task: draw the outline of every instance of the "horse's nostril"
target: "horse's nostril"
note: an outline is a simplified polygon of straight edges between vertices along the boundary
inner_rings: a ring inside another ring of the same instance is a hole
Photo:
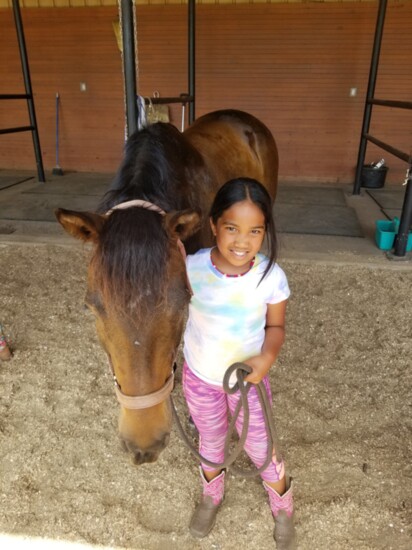
[[[137,465],[140,465],[146,463],[151,463],[155,462],[158,458],[159,454],[158,452],[143,452],[139,453],[136,453],[133,457],[133,463]]]
[[[125,441],[124,443],[127,451],[134,455],[140,454],[141,452],[139,448],[133,443],[129,441]]]
[[[144,450],[140,448],[134,443],[125,439],[121,438],[120,442],[123,450],[128,452],[132,454],[134,464],[140,464],[154,462],[156,461],[161,451],[168,445],[170,438],[170,434],[164,434],[162,438],[158,440],[150,447]]]
[[[146,460],[144,460],[145,453],[136,452],[133,456],[133,462],[135,465],[139,465],[142,464],[146,462]]]

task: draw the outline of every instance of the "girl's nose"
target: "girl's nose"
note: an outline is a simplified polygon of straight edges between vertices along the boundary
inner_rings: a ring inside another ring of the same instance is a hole
[[[248,240],[248,235],[246,234],[238,233],[236,236],[235,243],[240,245],[244,245],[247,244]]]

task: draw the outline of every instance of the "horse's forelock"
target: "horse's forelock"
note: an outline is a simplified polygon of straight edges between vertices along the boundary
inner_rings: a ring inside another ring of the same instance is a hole
[[[114,211],[110,216],[101,235],[92,263],[95,284],[102,294],[104,303],[117,310],[130,314],[139,310],[147,310],[155,308],[164,300],[167,263],[169,257],[168,236],[163,228],[160,214],[140,208],[131,208],[126,210]]]

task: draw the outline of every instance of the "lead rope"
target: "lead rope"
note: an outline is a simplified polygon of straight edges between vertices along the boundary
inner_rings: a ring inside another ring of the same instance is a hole
[[[184,431],[171,395],[169,397],[171,404],[172,412],[179,434],[183,441],[192,453],[203,463],[217,470],[227,469],[230,465],[233,472],[244,477],[252,477],[260,474],[268,467],[273,458],[273,452],[279,462],[282,460],[278,438],[269,400],[265,387],[262,381],[255,386],[257,390],[258,396],[262,409],[268,441],[266,460],[262,466],[253,470],[242,470],[232,465],[243,450],[249,427],[249,408],[247,396],[252,384],[248,383],[244,384],[244,377],[253,370],[247,365],[239,362],[231,365],[227,370],[224,376],[223,385],[224,391],[228,394],[232,394],[239,390],[240,397],[230,422],[226,438],[224,451],[225,457],[224,462],[220,464],[212,462],[204,458],[194,446],[192,442]],[[235,431],[235,426],[242,407],[244,412],[242,430],[239,439],[231,453],[230,448],[232,437]],[[237,383],[232,387],[229,386],[229,381],[232,373],[236,371]]]

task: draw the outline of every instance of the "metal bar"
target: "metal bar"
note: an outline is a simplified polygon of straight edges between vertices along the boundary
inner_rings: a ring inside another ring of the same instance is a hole
[[[156,104],[171,104],[175,103],[186,104],[194,101],[193,97],[190,96],[186,94],[182,94],[178,97],[158,97],[144,98],[146,106],[147,105],[151,104],[149,103]]]
[[[389,100],[372,99],[368,102],[375,105],[387,106],[390,107],[406,109],[412,109],[412,102],[403,101]]]
[[[21,132],[28,131],[33,131],[35,127],[31,126],[25,126],[23,127],[8,128],[6,129],[0,129],[0,134],[5,134]]]
[[[23,99],[28,99],[32,96],[30,96],[26,94],[0,94],[0,100],[4,100]]]
[[[196,5],[195,0],[188,0],[188,46],[189,44],[188,53],[188,80],[189,96],[193,98],[189,105],[189,125],[193,123],[195,119],[195,41]]]
[[[359,195],[361,186],[361,173],[365,158],[367,142],[365,136],[369,130],[372,111],[372,105],[370,103],[374,96],[379,59],[385,17],[387,4],[387,0],[380,0],[376,26],[372,56],[369,75],[369,80],[368,84],[360,142],[357,163],[355,179],[353,190],[353,195]]]
[[[409,172],[402,210],[399,228],[395,241],[394,250],[394,256],[401,257],[405,256],[407,243],[412,221],[412,164],[409,164]]]
[[[402,160],[406,162],[410,162],[410,155],[399,150],[381,141],[369,134],[365,134],[365,139],[373,143],[379,147],[385,150],[391,154]]]
[[[20,10],[19,1],[17,0],[12,0],[15,23],[18,40],[23,75],[26,94],[28,96],[27,103],[30,121],[32,128],[32,136],[35,155],[36,159],[38,178],[40,182],[46,182],[45,178],[41,151],[39,135],[37,125],[31,82],[28,59]]]
[[[126,138],[129,138],[137,129],[136,80],[135,52],[134,35],[133,0],[121,0],[122,35],[123,53],[123,68],[125,95]]]

